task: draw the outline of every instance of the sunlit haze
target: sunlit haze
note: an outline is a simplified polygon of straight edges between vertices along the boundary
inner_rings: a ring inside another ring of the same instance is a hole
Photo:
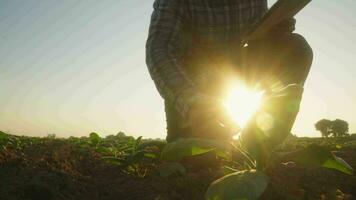
[[[240,128],[244,127],[249,119],[252,115],[258,108],[261,102],[262,92],[260,91],[251,89],[246,87],[243,83],[239,82],[234,82],[236,83],[231,84],[228,90],[226,98],[222,101],[226,110],[229,115]]]
[[[145,47],[152,8],[153,0],[59,0],[0,0],[0,130],[19,135],[44,136],[48,134],[55,134],[62,137],[88,135],[92,130],[103,136],[123,131],[130,135],[151,138],[164,138],[166,133],[164,108],[162,99],[159,95],[149,75],[145,62]],[[314,50],[314,62],[306,84],[300,114],[292,132],[300,136],[320,136],[314,127],[314,123],[323,118],[334,120],[338,118],[348,121],[350,125],[350,132],[356,132],[356,78],[356,19],[356,0],[329,1],[321,0],[314,1],[297,16],[296,32],[304,35]],[[240,108],[249,108],[250,100],[241,100]],[[239,121],[246,121],[246,116],[235,116]],[[235,98],[248,95],[236,93]]]

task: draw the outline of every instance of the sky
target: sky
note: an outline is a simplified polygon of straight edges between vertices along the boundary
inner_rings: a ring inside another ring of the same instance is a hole
[[[0,0],[0,130],[18,135],[41,136],[52,134],[62,137],[87,135],[94,131],[104,136],[122,131],[129,135],[151,138],[164,138],[166,134],[163,101],[156,90],[145,63],[145,47],[153,0],[27,0]],[[332,119],[340,118],[349,122],[351,132],[356,132],[356,66],[356,0],[327,1],[323,0],[312,0],[314,1],[297,16],[296,32],[301,34],[308,40],[314,51],[314,62],[306,84],[302,107],[292,132],[300,136],[312,137],[321,135],[314,128],[315,122],[323,118]],[[270,5],[276,1],[269,1]]]

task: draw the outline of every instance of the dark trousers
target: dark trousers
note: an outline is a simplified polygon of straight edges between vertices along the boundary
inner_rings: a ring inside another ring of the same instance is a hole
[[[291,34],[285,36],[249,42],[248,46],[240,49],[240,52],[236,55],[239,59],[239,64],[236,70],[238,78],[244,80],[248,85],[263,84],[264,87],[272,89],[283,87],[290,84],[299,84],[304,85],[305,81],[310,70],[313,58],[313,53],[311,48],[305,39],[301,35],[295,34]],[[189,126],[185,126],[183,123],[183,119],[173,106],[171,102],[165,101],[165,107],[167,126],[167,141],[171,142],[179,138],[187,138],[191,136]]]

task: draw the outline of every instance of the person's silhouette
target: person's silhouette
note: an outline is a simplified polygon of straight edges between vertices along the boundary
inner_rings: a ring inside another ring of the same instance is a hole
[[[261,84],[270,89],[279,89],[291,84],[298,84],[302,87],[310,70],[313,56],[312,49],[301,35],[293,33],[295,25],[294,19],[284,21],[275,26],[265,38],[249,42],[248,47],[242,47],[241,35],[260,19],[267,10],[267,0],[155,0],[146,47],[146,60],[149,71],[160,94],[164,98],[167,124],[167,141],[172,142],[179,138],[196,137],[230,139],[233,131],[233,127],[224,113],[219,100],[226,80],[230,77],[237,77],[245,81],[249,85]],[[284,126],[283,135],[277,136],[284,139],[289,133],[298,111],[294,111],[287,126]],[[295,98],[300,100],[302,90],[297,89],[299,97]],[[294,101],[295,106],[298,107],[300,101]],[[285,118],[286,114],[277,113],[276,114]],[[252,134],[251,138],[255,139]]]

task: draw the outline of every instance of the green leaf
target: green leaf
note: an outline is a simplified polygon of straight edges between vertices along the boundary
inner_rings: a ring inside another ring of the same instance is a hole
[[[162,151],[161,155],[161,159],[167,161],[179,161],[186,157],[187,157],[204,154],[210,152],[214,152],[217,156],[224,157],[228,157],[228,156],[226,152],[232,146],[228,143],[223,141],[210,140],[204,139],[190,138],[188,139],[180,139],[174,142],[170,143],[167,144]]]
[[[268,178],[265,174],[260,171],[252,170],[248,171],[244,171],[233,173],[229,175],[223,177],[213,182],[209,187],[205,196],[207,200],[238,200],[242,199],[253,200],[258,199],[266,189],[268,184]]]
[[[139,150],[142,150],[148,147],[156,147],[161,150],[161,148],[162,150],[167,143],[168,142],[156,140],[151,140],[153,141],[149,141],[141,142],[141,143],[138,147]]]
[[[178,174],[182,175],[186,173],[186,170],[183,165],[179,163],[174,162],[172,163],[165,163],[160,166],[158,170],[161,177],[169,177],[173,175]]]
[[[103,154],[107,154],[112,153],[112,152],[111,148],[102,147],[102,146],[98,148],[97,147],[96,151]]]
[[[144,157],[149,158],[157,158],[157,155],[156,155],[152,153],[144,153]]]
[[[146,152],[140,151],[137,152],[133,154],[132,153],[130,157],[128,157],[127,162],[126,164],[130,165],[139,163],[143,160],[144,156],[144,153]]]
[[[290,157],[296,161],[296,162],[304,165],[308,167],[323,167],[333,169],[351,175],[353,174],[353,168],[343,160],[343,159],[336,156],[332,153],[325,147],[313,144],[309,146],[302,150],[285,155],[286,156]]]
[[[334,169],[342,172],[349,175],[353,175],[353,168],[345,161],[341,158],[334,155],[333,154],[334,159],[328,160],[324,162],[322,166],[326,168]]]
[[[128,151],[132,151],[133,147],[129,145],[127,145],[117,148],[117,151],[121,152]]]
[[[141,136],[137,138],[134,143],[132,151],[134,151],[131,153],[135,153],[137,150],[139,145],[140,145],[142,138],[142,136]]]

